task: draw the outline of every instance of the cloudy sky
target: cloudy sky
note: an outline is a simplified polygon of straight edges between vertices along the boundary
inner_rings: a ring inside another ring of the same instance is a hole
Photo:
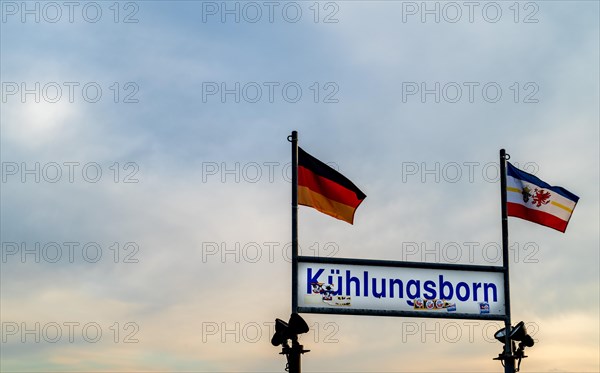
[[[86,2],[1,2],[1,242],[1,371],[56,372],[75,371],[282,372],[286,361],[270,343],[274,318],[290,317],[290,145],[285,137],[298,129],[301,147],[341,171],[367,194],[352,226],[302,206],[299,213],[300,246],[304,255],[499,265],[500,217],[498,150],[506,147],[512,163],[554,185],[563,186],[581,198],[565,234],[515,218],[509,218],[513,322],[524,320],[536,342],[521,366],[527,372],[596,372],[600,369],[599,292],[599,3],[594,1],[502,2],[301,1],[293,2],[108,1]],[[305,372],[498,372],[501,344],[492,339],[499,322],[304,314],[312,330],[300,339],[311,352],[302,359]]]

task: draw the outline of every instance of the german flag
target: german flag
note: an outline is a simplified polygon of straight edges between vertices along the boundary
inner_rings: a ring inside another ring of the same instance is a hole
[[[351,181],[335,170],[307,153],[302,149],[298,147],[298,204],[312,207],[323,213],[352,224],[353,222],[355,211],[361,203],[367,196],[354,185]]]

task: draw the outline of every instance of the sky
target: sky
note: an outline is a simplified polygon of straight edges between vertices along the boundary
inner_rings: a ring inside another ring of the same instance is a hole
[[[302,255],[467,264],[502,265],[498,153],[504,147],[516,166],[581,197],[565,233],[509,217],[511,299],[513,323],[523,320],[535,341],[521,367],[523,372],[596,372],[600,370],[599,162],[600,152],[599,2],[593,1],[464,2],[340,1],[253,2],[239,1],[107,1],[43,2],[0,1],[1,149],[2,176],[0,199],[2,258],[0,264],[1,372],[282,372],[286,360],[270,342],[275,318],[289,319],[291,295],[290,132],[297,129],[301,147],[347,176],[367,195],[351,225],[302,206],[299,211],[299,241]],[[310,352],[303,356],[304,372],[499,372],[502,345],[492,337],[502,323],[491,321],[302,314],[312,330],[299,339]]]

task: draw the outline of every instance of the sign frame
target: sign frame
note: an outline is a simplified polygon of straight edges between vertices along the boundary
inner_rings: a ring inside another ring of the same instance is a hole
[[[460,264],[435,263],[381,260],[345,258],[321,257],[297,256],[298,263],[304,263],[334,265],[346,265],[401,268],[421,269],[444,270],[476,272],[497,273],[506,274],[505,268],[498,266],[472,265]],[[351,309],[339,307],[309,307],[297,306],[296,312],[303,313],[334,314],[345,315],[383,316],[406,317],[429,318],[460,319],[491,320],[506,321],[508,317],[505,311],[505,315],[493,314],[451,313],[392,310],[360,309]],[[295,298],[298,299],[298,285],[293,290]],[[504,299],[505,305],[506,308],[506,299]],[[503,286],[507,286],[504,282]]]

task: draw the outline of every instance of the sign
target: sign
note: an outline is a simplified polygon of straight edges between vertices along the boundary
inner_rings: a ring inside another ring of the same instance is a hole
[[[449,264],[330,258],[306,257],[298,257],[297,288],[298,312],[426,317],[505,320],[504,283],[502,267]]]

